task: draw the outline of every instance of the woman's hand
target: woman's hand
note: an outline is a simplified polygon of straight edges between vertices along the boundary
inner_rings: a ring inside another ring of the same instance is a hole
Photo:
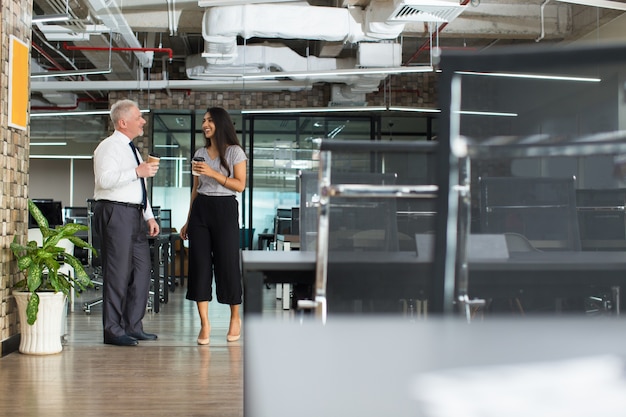
[[[188,225],[186,222],[185,225],[183,225],[180,232],[180,236],[183,240],[187,240],[188,239],[187,228],[188,230]]]
[[[194,161],[193,162],[193,171],[196,173],[207,176],[211,177],[213,172],[214,174],[215,172],[206,162]]]

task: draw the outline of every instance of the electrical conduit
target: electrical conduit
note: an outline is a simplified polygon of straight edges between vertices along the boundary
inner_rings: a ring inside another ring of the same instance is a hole
[[[82,46],[71,46],[64,42],[62,47],[67,50],[90,51],[122,51],[145,52],[149,52],[168,53],[170,62],[172,62],[173,58],[173,50],[170,48],[148,48],[140,47],[142,48],[128,47],[104,47]]]

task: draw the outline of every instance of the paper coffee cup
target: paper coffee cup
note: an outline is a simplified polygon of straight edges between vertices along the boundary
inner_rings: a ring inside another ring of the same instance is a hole
[[[201,174],[196,172],[194,169],[196,163],[205,161],[204,160],[204,158],[200,157],[194,157],[192,160],[192,175],[196,176],[200,176]]]
[[[150,163],[155,163],[159,164],[160,162],[160,155],[152,153],[150,154],[149,154],[147,162]]]

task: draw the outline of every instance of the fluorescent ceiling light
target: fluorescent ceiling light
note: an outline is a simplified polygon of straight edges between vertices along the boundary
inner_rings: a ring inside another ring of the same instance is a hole
[[[155,148],[177,148],[180,146],[176,144],[172,144],[170,145],[154,145]]]
[[[433,66],[412,66],[410,67],[367,68],[341,69],[330,70],[310,71],[286,72],[269,72],[250,74],[243,74],[242,77],[245,80],[259,79],[289,78],[311,78],[329,76],[369,75],[412,73],[433,72]]]
[[[63,21],[67,21],[70,19],[70,15],[66,13],[64,14],[60,14],[40,15],[36,15],[32,16],[32,22],[34,23],[57,22]]]
[[[457,114],[468,115],[493,116],[506,117],[516,117],[519,115],[516,113],[499,112],[479,111],[473,111],[461,110],[463,111],[453,112]]]
[[[67,144],[67,142],[32,142],[31,141],[30,146],[66,146]]]
[[[31,159],[70,159],[70,160],[74,159],[78,159],[83,160],[91,159],[94,157],[91,155],[40,155],[32,154],[28,156]]]
[[[256,114],[299,113],[317,113],[340,112],[359,112],[382,111],[386,110],[386,107],[382,106],[356,106],[352,107],[329,107],[307,108],[279,108],[257,109],[242,109],[240,114]]]
[[[49,112],[31,113],[30,117],[55,117],[76,116],[99,115],[109,115],[111,110],[92,110],[90,111],[73,111],[53,112]],[[141,113],[148,113],[150,112],[149,108],[144,110],[140,110]]]
[[[387,109],[390,111],[399,111],[412,112],[433,113],[440,113],[441,111],[440,109],[430,108],[419,108],[411,107],[395,106],[391,106]]]
[[[323,113],[342,112],[346,113],[353,112],[368,112],[399,111],[410,112],[433,113],[441,113],[441,109],[394,106],[387,107],[383,106],[356,106],[352,107],[330,107],[308,108],[278,108],[256,109],[242,109],[240,114],[283,114],[288,113],[292,114],[303,113]],[[510,117],[517,117],[518,113],[502,112],[476,111],[465,110],[458,112],[458,114],[469,115],[491,116]]]
[[[460,71],[455,71],[456,74],[476,76],[488,76],[512,78],[536,79],[566,81],[589,82],[600,82],[602,79],[595,77],[585,77],[569,76],[559,75],[537,74],[515,73],[484,72]]]
[[[108,74],[112,72],[112,68],[105,69],[101,69],[79,70],[57,71],[49,71],[36,73],[32,73],[29,78],[59,77],[66,76],[94,75],[103,74]]]

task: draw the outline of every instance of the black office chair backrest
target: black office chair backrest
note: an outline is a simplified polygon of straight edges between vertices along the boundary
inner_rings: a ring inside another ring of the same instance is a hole
[[[398,251],[398,232],[396,198],[351,198],[333,197],[329,205],[329,246],[330,250],[361,251]],[[300,250],[314,251],[317,231],[318,219],[319,186],[318,173],[313,171],[301,171],[300,176],[300,207],[298,211],[299,217]],[[396,183],[396,173],[333,173],[333,183],[340,184],[384,184],[391,185]]]
[[[584,249],[599,250],[626,250],[626,189],[578,189],[576,192],[577,208],[581,240]]]
[[[160,222],[159,223],[160,228],[162,233],[170,233],[172,229],[171,209],[160,209],[159,218]]]

